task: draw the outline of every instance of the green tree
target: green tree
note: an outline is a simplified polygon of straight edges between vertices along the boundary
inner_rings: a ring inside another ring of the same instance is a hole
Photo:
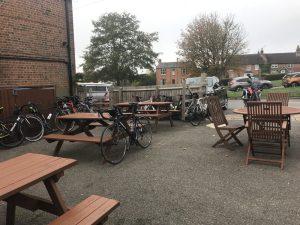
[[[180,41],[178,43],[179,53],[186,61],[190,61],[194,65],[195,69],[206,73],[209,75],[214,75],[220,77],[224,76],[228,68],[234,63],[234,59],[236,55],[243,53],[246,46],[244,31],[240,25],[234,22],[234,17],[229,16],[222,18],[217,14],[211,14],[207,15],[201,15],[188,25],[184,32],[182,33]]]
[[[103,16],[97,21],[93,21],[94,29],[90,45],[84,55],[84,61],[83,68],[85,73],[90,76],[95,77],[103,81],[112,81],[119,85],[132,82],[138,73],[138,68],[152,68],[158,55],[152,48],[152,43],[158,40],[158,33],[147,33],[139,30],[139,22],[134,15],[126,13],[108,13]]]

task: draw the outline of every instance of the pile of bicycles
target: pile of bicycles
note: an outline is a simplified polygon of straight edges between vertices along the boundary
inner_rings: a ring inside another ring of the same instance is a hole
[[[46,114],[42,113],[37,104],[30,102],[20,107],[15,107],[12,117],[15,119],[7,121],[0,120],[0,145],[6,147],[15,147],[21,144],[25,140],[32,142],[40,140],[45,134],[57,131],[59,130],[64,131],[66,124],[60,120],[57,119],[58,117],[76,112],[94,112],[92,107],[93,103],[93,97],[88,97],[81,101],[78,96],[73,96],[67,97],[57,98],[53,108],[46,110],[51,112]],[[0,107],[0,115],[5,109],[2,107]],[[71,124],[70,131],[74,128],[75,124]]]

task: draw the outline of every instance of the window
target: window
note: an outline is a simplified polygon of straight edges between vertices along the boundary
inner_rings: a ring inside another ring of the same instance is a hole
[[[254,66],[254,68],[256,71],[260,69],[259,65],[258,64]]]
[[[106,92],[107,91],[106,86],[92,86],[91,89],[92,92]]]
[[[175,79],[172,79],[172,84],[175,84],[176,83]]]
[[[293,64],[288,64],[287,66],[288,68],[292,68],[293,66]]]
[[[272,63],[271,68],[274,69],[278,68],[278,64],[273,64]]]
[[[166,74],[166,68],[162,68],[161,70],[161,74],[164,75]]]
[[[162,85],[165,85],[166,81],[165,79],[162,79]]]
[[[280,72],[281,74],[285,74],[287,72],[285,70],[281,70]]]
[[[249,65],[246,67],[246,71],[251,71],[251,65]]]
[[[187,73],[187,69],[186,68],[182,68],[181,70],[181,74],[186,75]]]
[[[175,68],[172,68],[171,73],[174,77],[175,75]]]

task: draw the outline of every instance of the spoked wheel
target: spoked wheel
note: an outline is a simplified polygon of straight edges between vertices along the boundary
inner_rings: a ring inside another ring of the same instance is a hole
[[[143,148],[146,148],[151,144],[152,140],[152,133],[151,124],[149,119],[145,117],[141,117],[143,118],[138,118],[136,122],[136,138],[138,145],[139,145]]]
[[[200,123],[204,120],[205,116],[205,114],[200,111],[196,111],[192,112],[189,116],[190,122],[193,126],[197,126],[201,124]]]
[[[19,145],[24,141],[24,137],[21,132],[18,125],[17,124],[11,132],[12,127],[13,129],[14,124],[12,123],[10,124],[6,124],[2,126],[2,124],[0,124],[0,145],[11,148]],[[5,129],[4,127],[5,125]]]
[[[58,119],[59,116],[61,116],[69,114],[69,113],[62,111],[57,111],[54,116],[54,119],[55,127],[61,131],[65,131],[67,124],[67,123],[62,120]],[[72,123],[69,129],[67,130],[70,131],[74,128],[75,124],[75,122],[72,122]]]
[[[119,163],[124,159],[127,149],[128,151],[129,145],[129,137],[125,131],[121,128],[117,126],[113,125],[109,125],[111,126],[106,127],[101,136],[101,151],[102,155],[106,161],[114,165]]]
[[[37,117],[33,115],[26,115],[20,125],[20,130],[23,135],[25,138],[27,140],[31,142],[37,141],[41,139],[43,137],[44,133],[44,127],[42,121]]]

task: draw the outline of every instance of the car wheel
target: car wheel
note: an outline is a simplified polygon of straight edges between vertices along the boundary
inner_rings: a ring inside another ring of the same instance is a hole
[[[262,87],[262,89],[269,89],[271,87],[267,84],[263,84]]]
[[[295,82],[290,85],[293,87],[297,87],[299,85]]]

